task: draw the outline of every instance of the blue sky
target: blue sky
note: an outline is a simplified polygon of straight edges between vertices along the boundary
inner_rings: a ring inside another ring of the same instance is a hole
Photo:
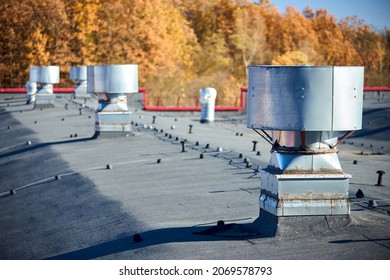
[[[284,13],[286,6],[295,6],[300,13],[307,5],[311,7],[313,11],[319,8],[323,8],[327,9],[329,14],[333,14],[337,20],[339,20],[346,17],[355,15],[362,19],[364,19],[366,23],[372,26],[375,31],[380,31],[384,28],[390,29],[390,0],[270,0],[270,2],[278,8],[279,12]]]

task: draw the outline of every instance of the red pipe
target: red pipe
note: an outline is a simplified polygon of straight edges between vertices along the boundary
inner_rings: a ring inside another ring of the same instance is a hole
[[[53,88],[53,92],[56,93],[74,93],[75,91],[75,89],[73,88]]]
[[[390,91],[390,87],[364,87],[364,89],[362,90],[367,91]]]
[[[1,88],[0,91],[0,93],[11,93],[9,94],[16,93],[27,93],[27,92],[26,88]],[[53,88],[53,92],[56,93],[74,93],[74,88]]]

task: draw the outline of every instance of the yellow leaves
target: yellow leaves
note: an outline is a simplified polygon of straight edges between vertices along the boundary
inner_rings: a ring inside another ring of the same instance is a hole
[[[275,56],[272,60],[272,65],[297,65],[310,64],[308,60],[308,59],[307,55],[300,51],[295,51],[291,52],[288,52],[282,55]]]
[[[314,65],[365,65],[366,71],[380,74],[366,74],[374,81],[389,81],[388,77],[379,80],[379,76],[389,77],[390,61],[390,33],[373,33],[369,26],[354,16],[339,22],[324,9],[314,11],[308,6],[302,13],[290,6],[282,15],[269,0],[262,0],[257,3],[249,0],[46,0],[0,0],[0,32],[7,35],[0,38],[0,46],[2,75],[0,79],[1,85],[24,84],[28,74],[28,65],[57,64],[66,70],[71,64],[134,63],[139,65],[140,83],[154,88],[154,92],[162,92],[168,96],[170,91],[187,97],[198,93],[199,87],[208,86],[216,87],[223,102],[231,100],[238,85],[246,85],[246,70],[248,65],[261,64],[297,65],[307,63]]]
[[[46,66],[49,64],[50,58],[50,53],[46,50],[47,46],[48,39],[46,34],[43,34],[41,28],[37,28],[30,34],[29,39],[26,44],[26,46],[29,50],[29,54],[28,52],[27,57],[31,65],[35,65],[39,66],[41,65]]]

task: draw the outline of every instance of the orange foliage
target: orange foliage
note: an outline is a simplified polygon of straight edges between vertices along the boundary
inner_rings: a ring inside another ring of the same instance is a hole
[[[177,95],[184,98],[192,98],[198,94],[199,87],[210,86],[217,88],[220,102],[228,103],[235,99],[233,92],[241,85],[246,85],[246,69],[249,64],[295,64],[308,63],[314,65],[364,65],[367,85],[390,86],[390,31],[375,32],[363,21],[353,16],[339,21],[323,9],[314,11],[307,6],[301,13],[293,7],[288,7],[285,13],[280,13],[270,0],[261,0],[257,3],[246,0],[51,0],[0,0],[0,29],[2,36],[0,40],[0,87],[12,87],[23,86],[28,78],[28,66],[33,65],[60,65],[62,73],[61,86],[71,85],[67,75],[70,65],[108,64],[113,63],[135,63],[139,65],[140,83],[156,95],[167,96]]]

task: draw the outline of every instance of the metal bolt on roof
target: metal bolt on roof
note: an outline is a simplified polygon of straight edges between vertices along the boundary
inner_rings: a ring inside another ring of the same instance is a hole
[[[375,186],[383,186],[382,182],[383,180],[383,175],[387,173],[386,172],[382,170],[378,170],[376,173],[378,174],[378,178],[377,183]]]
[[[187,141],[184,140],[180,142],[182,145],[182,151],[180,152],[186,152],[185,146],[185,142]]]
[[[254,141],[256,140],[252,141],[253,145],[253,151],[256,151],[256,146],[258,142],[259,141]]]
[[[353,164],[358,164],[358,162],[359,161],[355,160],[354,159]]]
[[[112,165],[111,164],[107,164],[106,167],[106,169],[112,169]]]

